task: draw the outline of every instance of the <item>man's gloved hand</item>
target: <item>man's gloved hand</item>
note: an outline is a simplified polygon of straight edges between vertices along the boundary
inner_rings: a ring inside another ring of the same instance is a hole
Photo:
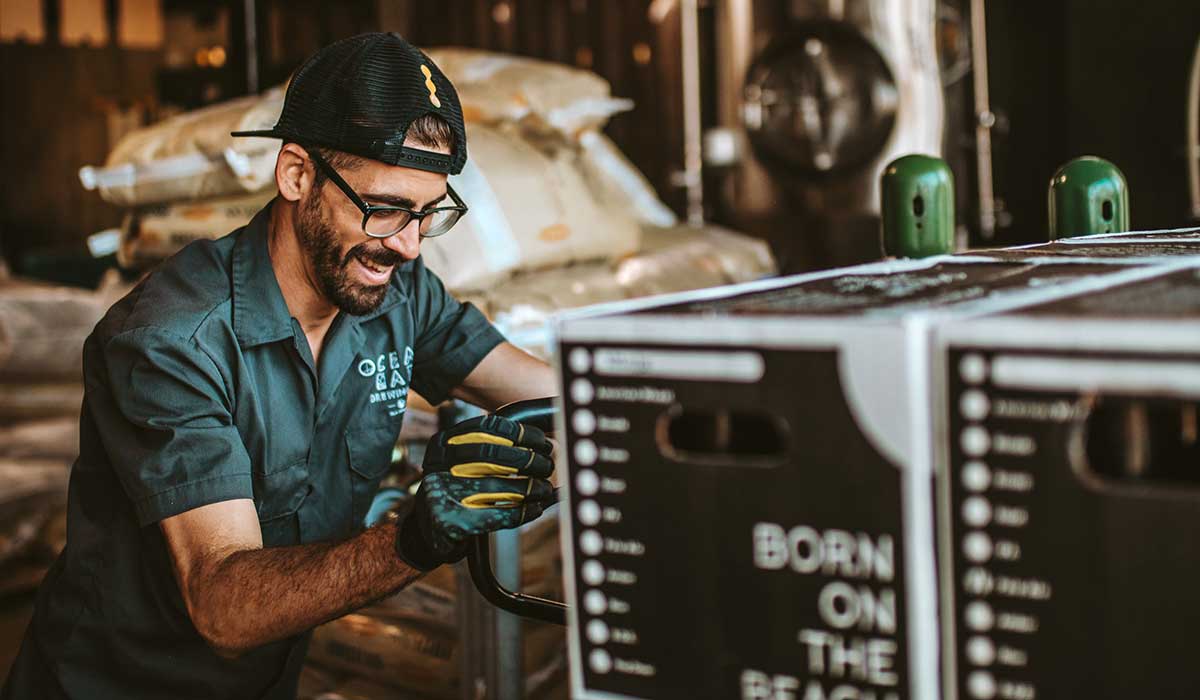
[[[548,480],[554,468],[550,458],[551,446],[542,430],[498,416],[490,415],[470,419],[437,434],[430,440],[423,463],[424,477],[411,512],[401,524],[397,538],[397,552],[406,563],[420,570],[429,570],[441,564],[461,560],[466,554],[469,537],[518,526],[536,518],[556,500],[556,493]]]

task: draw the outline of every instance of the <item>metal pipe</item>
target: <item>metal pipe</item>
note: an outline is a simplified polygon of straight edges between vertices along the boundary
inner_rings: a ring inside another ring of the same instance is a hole
[[[1200,40],[1198,40],[1191,68],[1187,116],[1187,146],[1188,176],[1192,213],[1193,218],[1200,219]]]
[[[753,42],[753,3],[748,0],[720,0],[715,4],[716,30],[715,40],[717,55],[717,107],[718,121],[722,127],[739,127],[741,120],[743,83],[752,58]]]
[[[560,625],[566,625],[566,607],[564,603],[512,592],[509,588],[519,584],[520,572],[520,558],[519,536],[515,530],[496,534],[499,563],[493,571],[489,536],[475,536],[467,557],[471,578],[480,594],[493,605],[513,615],[535,619]],[[510,403],[497,409],[495,414],[540,428],[548,432],[552,430],[555,409],[552,397]],[[498,635],[512,635],[511,627],[499,626]],[[502,686],[503,680],[493,679],[490,688]],[[505,671],[511,666],[506,666],[498,671]],[[519,626],[516,633],[519,640]]]
[[[461,650],[459,661],[459,689],[458,700],[480,700],[487,695],[488,653],[490,646],[492,623],[495,616],[495,609],[479,596],[457,595],[456,600],[457,626]],[[465,566],[454,566],[458,591],[469,591],[474,580]]]
[[[257,21],[256,0],[243,0],[245,32],[245,67],[248,94],[256,94],[259,90],[258,54],[256,20]]]
[[[702,168],[702,151],[698,9],[698,0],[680,0],[684,135],[684,182],[687,194],[687,218],[689,225],[698,227],[704,223]]]
[[[990,109],[989,98],[986,35],[986,24],[984,0],[971,0],[971,45],[974,76],[974,108],[976,120],[976,156],[979,205],[979,222],[981,236],[985,239],[994,238],[996,221],[992,164],[992,151],[990,131],[995,122],[995,116]]]
[[[525,697],[524,648],[521,618],[498,610],[496,617],[496,632],[498,675],[495,692],[488,694],[498,700],[521,700]],[[497,582],[501,587],[511,590],[519,589],[521,581],[521,553],[519,528],[493,533],[493,542],[497,555],[494,569]]]
[[[516,615],[562,626],[566,626],[566,605],[561,602],[524,594],[512,592],[500,584],[490,566],[484,562],[490,562],[490,545],[487,537],[480,536],[473,539],[468,565],[473,583],[482,596],[496,607]]]

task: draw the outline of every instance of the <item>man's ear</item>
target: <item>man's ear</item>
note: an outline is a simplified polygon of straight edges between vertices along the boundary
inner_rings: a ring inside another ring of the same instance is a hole
[[[285,200],[296,202],[306,195],[312,187],[314,179],[314,172],[309,164],[309,159],[306,152],[298,145],[294,143],[285,143],[278,154],[275,170],[275,175],[278,191]]]

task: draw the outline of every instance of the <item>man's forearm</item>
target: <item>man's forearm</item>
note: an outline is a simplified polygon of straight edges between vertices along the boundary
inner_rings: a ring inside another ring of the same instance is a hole
[[[338,543],[318,543],[288,547],[238,551],[205,565],[191,580],[192,619],[201,633],[222,654],[235,655],[269,642],[296,635],[366,604],[408,584],[422,574],[398,559],[394,547],[397,524],[391,522],[368,529],[354,538]]]
[[[545,362],[506,342],[496,347],[465,379],[462,385],[450,392],[453,396],[490,411],[504,404],[518,400],[551,396],[556,393],[556,378],[552,368]]]

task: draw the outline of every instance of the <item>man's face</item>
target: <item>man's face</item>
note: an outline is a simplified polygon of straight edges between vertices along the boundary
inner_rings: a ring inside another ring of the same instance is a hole
[[[416,258],[419,254],[418,222],[414,220],[398,233],[386,239],[372,239],[362,230],[362,213],[333,181],[326,179],[319,189],[310,191],[308,197],[300,202],[296,224],[298,235],[311,260],[316,280],[324,296],[342,311],[355,315],[363,315],[377,308],[383,300],[396,265]],[[447,196],[446,175],[386,164],[362,158],[355,168],[338,168],[339,173],[367,204],[404,206],[417,211],[434,206]],[[423,145],[407,144],[414,147],[429,149]]]

